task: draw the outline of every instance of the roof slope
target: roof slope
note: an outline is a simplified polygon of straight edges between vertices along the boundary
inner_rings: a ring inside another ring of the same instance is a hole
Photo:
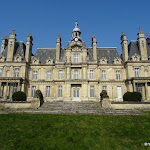
[[[26,47],[24,43],[22,42],[15,42],[14,51],[13,57],[14,55],[15,57],[18,53],[23,59],[24,61],[25,59],[25,55]],[[8,46],[9,45],[7,45],[2,53],[2,55],[6,58],[7,58]]]

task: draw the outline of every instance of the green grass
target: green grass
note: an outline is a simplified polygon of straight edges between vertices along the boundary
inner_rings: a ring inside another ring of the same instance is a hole
[[[140,149],[138,150],[150,149],[150,146],[144,146],[144,142],[150,142],[150,114],[145,116],[114,116],[92,115],[61,115],[39,114],[4,114],[0,116],[0,149],[3,150],[129,150]]]

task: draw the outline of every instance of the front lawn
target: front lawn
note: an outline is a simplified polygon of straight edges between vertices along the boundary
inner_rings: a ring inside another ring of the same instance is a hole
[[[3,150],[129,150],[140,149],[138,150],[146,149],[150,149],[150,146],[144,146],[144,142],[150,142],[150,115],[142,116],[115,116],[93,115],[62,115],[40,114],[4,114],[0,116],[0,149]]]

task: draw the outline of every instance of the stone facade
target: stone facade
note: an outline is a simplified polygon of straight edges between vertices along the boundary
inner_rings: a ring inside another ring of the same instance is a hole
[[[139,31],[137,41],[131,41],[128,46],[127,41],[127,36],[123,33],[121,36],[122,54],[120,57],[115,47],[97,47],[97,43],[95,35],[93,33],[92,42],[92,48],[88,48],[85,43],[81,38],[81,33],[76,21],[75,27],[72,33],[72,37],[66,48],[61,48],[61,38],[58,34],[56,45],[56,48],[38,48],[37,52],[33,56],[32,51],[32,43],[33,39],[30,33],[29,36],[28,34],[26,44],[16,41],[16,35],[14,31],[10,34],[10,38],[5,37],[2,41],[0,59],[0,96],[2,100],[11,99],[13,93],[18,90],[24,91],[27,95],[28,101],[32,101],[36,90],[40,89],[44,97],[44,101],[56,101],[60,100],[69,101],[99,101],[100,97],[100,93],[103,89],[107,90],[108,95],[111,101],[122,101],[123,94],[128,91],[141,91],[143,101],[150,101],[150,84],[150,36],[146,39],[143,31]]]

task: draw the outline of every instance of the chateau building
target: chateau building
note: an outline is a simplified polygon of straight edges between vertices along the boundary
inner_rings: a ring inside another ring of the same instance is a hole
[[[88,48],[81,37],[81,32],[78,27],[78,23],[76,21],[75,26],[72,32],[72,37],[66,48],[61,48],[61,38],[58,34],[56,45],[56,48],[38,48],[34,56],[32,53],[33,37],[29,33],[26,43],[16,41],[16,35],[14,29],[9,38],[6,37],[2,39],[0,59],[0,94],[1,100],[11,99],[14,92],[20,90],[26,93],[28,101],[32,101],[36,90],[41,90],[45,101],[55,101],[59,100],[72,101],[99,101],[101,91],[106,90],[111,101],[123,101],[123,94],[128,91],[138,91],[142,93],[142,101],[150,101],[150,77],[150,37],[146,38],[143,31],[139,30],[137,41],[131,41],[128,46],[127,37],[124,33],[121,36],[122,53],[120,57],[115,47],[97,47],[97,43],[95,35],[93,33],[92,42],[92,48]]]

